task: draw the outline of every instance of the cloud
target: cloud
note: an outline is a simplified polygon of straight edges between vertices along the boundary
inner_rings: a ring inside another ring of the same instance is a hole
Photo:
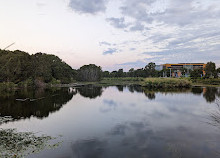
[[[95,14],[99,12],[104,12],[106,10],[107,0],[70,0],[69,5],[70,8],[75,11],[79,13]]]
[[[104,54],[102,55],[112,54],[116,53],[118,50],[115,48],[110,48],[102,53]]]
[[[37,7],[39,7],[40,8],[45,6],[47,4],[43,2],[38,2],[36,3]]]
[[[139,67],[140,68],[144,67],[148,64],[146,62],[139,60],[131,62],[120,63],[122,64],[118,64],[116,65],[123,66],[129,66],[131,69],[131,67],[135,68]]]
[[[162,22],[166,24],[169,24],[174,25],[174,24],[182,26],[185,25],[199,22],[204,22],[205,20],[216,19],[219,17],[220,13],[219,8],[219,4],[214,0],[208,1],[204,4],[198,1],[194,0],[177,0],[173,1],[165,0],[167,1],[157,0],[125,0],[123,5],[124,6],[120,7],[121,13],[124,17],[129,17],[134,19],[135,21],[142,22],[149,24],[156,21],[158,22]]]
[[[146,65],[144,58],[148,55],[152,56],[145,61],[151,61],[160,63],[165,62],[206,62],[209,60],[219,63],[220,34],[219,30],[220,20],[219,21],[220,13],[220,3],[216,0],[206,0],[202,1],[196,0],[120,0],[120,5],[114,7],[120,12],[115,17],[111,13],[106,20],[109,24],[115,28],[123,30],[128,36],[123,40],[124,36],[119,34],[120,43],[116,43],[118,49],[122,49],[128,45],[131,47],[128,51],[134,51],[136,47],[146,53],[141,53],[139,57],[135,61],[114,65],[118,66],[122,65],[127,66],[141,67]],[[81,1],[77,0],[71,0],[72,7],[71,8],[81,13],[89,13],[94,14],[98,12],[104,12],[107,4],[107,0],[101,0],[97,3],[98,0],[85,0]],[[112,54],[120,51],[115,48],[109,48],[103,52],[103,55]],[[115,47],[116,46],[112,44],[104,41],[99,43],[100,46]],[[129,39],[133,33],[134,42]]]
[[[141,31],[145,30],[145,26],[142,24],[138,22],[139,23],[137,23],[131,27],[130,26],[130,31]]]
[[[182,0],[171,1],[173,2],[166,8],[166,11],[162,14],[156,14],[155,13],[154,18],[167,24],[171,24],[171,25],[175,24],[181,26],[192,24],[198,24],[198,22],[201,24],[205,22],[209,21],[212,19],[217,19],[217,17],[219,17],[220,12],[218,6],[219,8],[219,4],[218,3],[216,7],[215,2],[217,1],[205,1],[208,2],[204,5],[195,0],[188,0],[180,1]],[[217,7],[218,9],[215,8]]]
[[[120,8],[122,15],[130,17],[138,21],[142,21],[146,22],[151,23],[153,19],[148,15],[147,10],[149,10],[150,6],[154,1],[155,0],[125,0],[125,2],[123,6],[121,7]]]
[[[217,20],[220,15],[220,8],[219,10],[220,5],[217,1],[213,0],[204,0],[203,2],[196,0],[177,0],[173,1],[169,0],[124,0],[122,5],[119,9],[123,18],[120,18],[122,23],[125,19],[130,18],[134,21],[129,25],[133,25],[132,26],[129,31],[143,31],[145,27],[143,24],[149,25],[157,23],[164,25],[177,25],[181,27],[188,25],[195,24],[202,24],[210,21],[211,20]],[[117,27],[117,25],[112,25],[118,28],[124,28],[129,26],[123,25],[125,27]]]
[[[104,42],[99,42],[99,45],[102,46],[102,45],[111,46],[111,43],[110,43],[103,41]]]
[[[158,64],[169,63],[175,63],[192,62],[202,62],[206,63],[208,61],[213,61],[218,63],[220,58],[220,54],[215,53],[218,51],[215,49],[214,49],[208,53],[206,52],[208,51],[201,51],[199,47],[188,47],[182,46],[184,47],[177,47],[173,49],[159,50],[161,51],[153,52],[145,52],[140,54],[143,55],[149,55],[153,57],[149,59],[146,58],[146,60],[152,61]]]
[[[118,106],[117,102],[113,101],[115,100],[109,100],[105,99],[104,98],[103,103],[109,106],[113,106],[114,107]]]
[[[131,48],[128,50],[132,51],[136,50],[136,48]]]
[[[125,23],[125,19],[123,18],[115,18],[111,17],[113,18],[107,18],[106,21],[110,23],[110,24],[116,28],[118,28],[123,29],[128,27],[130,25],[127,23]]]

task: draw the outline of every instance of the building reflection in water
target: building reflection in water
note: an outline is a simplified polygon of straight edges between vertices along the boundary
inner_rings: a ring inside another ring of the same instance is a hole
[[[60,110],[61,107],[71,100],[74,95],[79,94],[83,97],[91,99],[94,99],[101,96],[105,88],[100,86],[95,86],[90,85],[86,86],[71,88],[49,89],[26,90],[11,92],[13,93],[0,93],[0,117],[10,116],[14,119],[29,118],[32,116],[37,118],[42,119],[49,116],[49,114]],[[142,93],[150,100],[156,99],[157,93],[167,94],[174,93],[174,94],[181,93],[192,93],[195,95],[201,95],[209,103],[213,102],[220,97],[220,89],[215,87],[194,87],[190,89],[150,89],[142,87],[138,85],[131,85],[129,86],[116,86],[118,91],[122,92],[126,89],[132,93],[136,92],[137,93]],[[19,98],[29,98],[29,101],[23,101],[15,100]],[[116,105],[110,102],[113,109]]]

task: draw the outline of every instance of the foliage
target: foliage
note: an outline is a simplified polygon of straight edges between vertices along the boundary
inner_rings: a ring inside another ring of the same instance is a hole
[[[4,91],[5,92],[10,92],[14,90],[17,86],[17,85],[11,82],[2,82],[4,83],[0,83],[0,92]]]
[[[151,63],[147,63],[149,64],[145,66],[146,77],[155,77],[156,75],[156,69],[155,71],[156,64],[152,62],[149,62]]]
[[[10,51],[0,50],[0,82],[10,82],[17,83],[26,79],[31,75],[32,68],[31,61],[31,56],[28,54],[24,52],[16,50],[17,51]]]
[[[220,68],[217,68],[217,73],[220,73]]]
[[[191,86],[191,82],[185,79],[171,78],[146,78],[144,81],[143,85],[144,87],[155,88],[173,88],[182,87],[186,87],[186,88]]]
[[[23,82],[25,86],[26,85],[35,80],[40,80],[47,83],[51,81],[52,81],[53,78],[57,80],[59,80],[63,83],[69,83],[74,76],[75,75],[75,71],[67,64],[61,60],[61,59],[54,55],[50,55],[42,53],[38,53],[33,55],[29,55],[28,53],[17,50],[16,51],[12,51],[0,50],[0,82],[9,82],[18,83]]]
[[[200,69],[196,69],[190,72],[190,77],[193,78],[201,78],[202,74],[203,76],[203,71]]]
[[[5,92],[0,93],[1,107],[0,105],[1,116],[5,117],[10,116],[14,119],[19,120],[17,119],[22,119],[34,117],[41,119],[49,116],[49,114],[53,113],[59,110],[76,94],[75,92],[65,88],[57,89],[50,89],[52,88],[47,89],[43,89],[37,88],[39,89],[28,89],[16,90],[15,92],[3,93]],[[1,120],[0,123],[1,125]]]
[[[88,64],[90,65],[85,65],[79,68],[81,69],[77,70],[77,80],[80,81],[92,81],[92,82],[96,81],[100,81],[102,76],[102,71],[100,66],[96,66],[95,64]]]
[[[207,63],[205,69],[204,68],[206,75],[204,76],[208,78],[213,77],[217,77],[217,74],[216,67],[215,63],[214,63],[210,61],[210,62]]]
[[[49,144],[49,141],[56,138],[53,138],[49,136],[43,136],[45,135],[40,136],[36,136],[34,133],[30,132],[18,132],[14,129],[0,129],[0,143],[1,141],[0,148],[0,157],[9,158],[15,157],[16,158],[21,158],[31,154],[36,153],[46,148],[52,148],[57,147],[60,143],[61,142],[54,144]]]
[[[156,77],[163,76],[163,72],[162,71],[160,72],[155,70],[156,65],[154,64],[156,63],[151,62],[144,67],[146,68],[141,68],[134,70],[136,69],[132,68],[127,72],[124,72],[123,69],[119,69],[118,71],[111,71],[113,72],[106,71],[102,72],[102,76],[104,77],[108,77],[112,78],[117,77],[115,78],[120,77]]]
[[[220,78],[206,78],[202,79],[198,79],[192,80],[193,82],[197,84],[210,85],[220,85]]]

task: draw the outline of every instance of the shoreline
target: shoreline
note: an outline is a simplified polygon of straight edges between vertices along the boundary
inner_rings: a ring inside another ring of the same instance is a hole
[[[38,88],[51,88],[72,87],[79,87],[88,85],[99,86],[115,86],[138,85],[143,87],[152,88],[180,88],[201,87],[220,87],[220,84],[218,84],[218,82],[214,84],[207,84],[207,83],[211,83],[212,79],[200,80],[194,80],[194,82],[191,80],[183,78],[143,78],[127,77],[124,77],[120,78],[103,78],[102,80],[94,82],[81,82],[75,81],[71,83],[67,84],[62,84],[46,83],[44,87],[26,86],[19,86],[19,84],[10,83],[0,83],[0,91],[6,91],[8,92],[19,89]],[[220,83],[220,79],[214,79],[216,80]],[[206,83],[201,83],[205,81]]]

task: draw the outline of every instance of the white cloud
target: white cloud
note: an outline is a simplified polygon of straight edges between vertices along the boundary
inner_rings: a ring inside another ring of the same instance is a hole
[[[69,4],[70,8],[77,12],[82,13],[95,14],[99,12],[104,12],[106,9],[107,0],[70,0]]]

